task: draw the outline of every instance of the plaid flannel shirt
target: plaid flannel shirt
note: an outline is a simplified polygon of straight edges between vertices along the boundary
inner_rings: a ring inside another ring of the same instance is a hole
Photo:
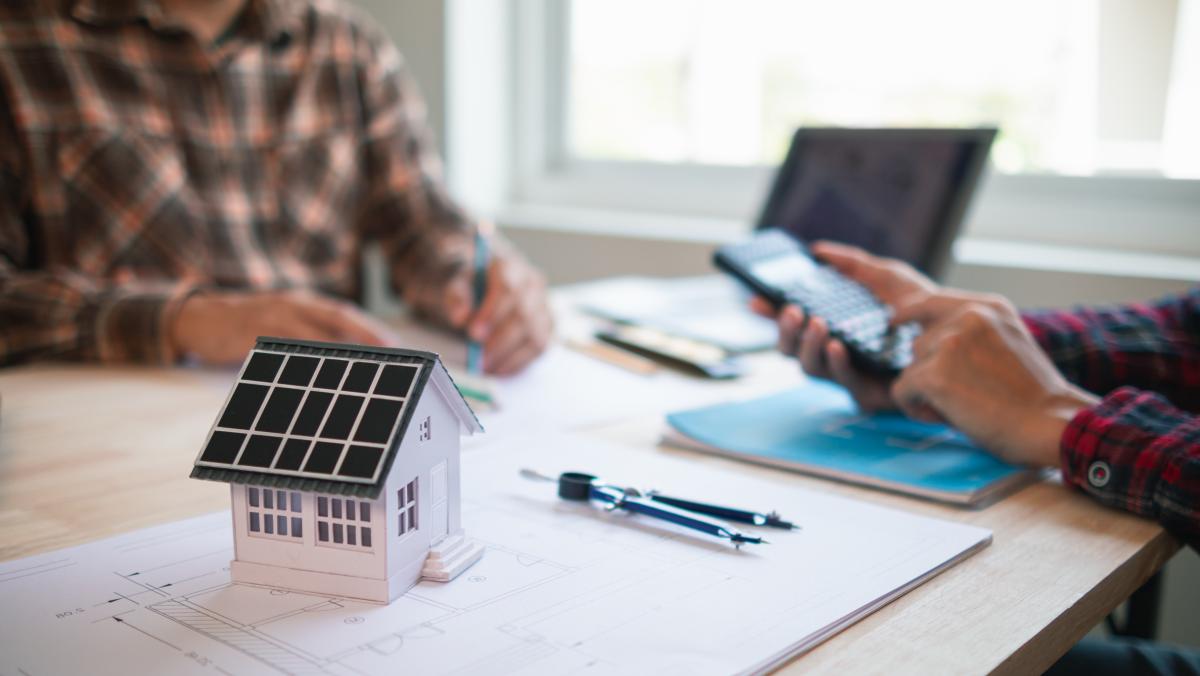
[[[437,158],[424,126],[424,107],[397,51],[371,24],[334,0],[251,0],[222,40],[206,46],[164,14],[155,0],[0,0],[0,365],[41,358],[168,363],[174,361],[166,331],[181,301],[198,289],[258,290],[304,288],[349,299],[360,297],[363,244],[379,241],[390,262],[395,284],[416,307],[436,313],[438,293],[466,260],[474,226],[445,194]]]
[[[1025,323],[1067,379],[1088,390],[1105,396],[1098,405],[1080,412],[1069,424],[1060,442],[1063,480],[1084,490],[1106,504],[1159,520],[1164,526],[1196,549],[1200,544],[1200,306],[1200,286],[1182,296],[1169,298],[1154,304],[1025,314]]]

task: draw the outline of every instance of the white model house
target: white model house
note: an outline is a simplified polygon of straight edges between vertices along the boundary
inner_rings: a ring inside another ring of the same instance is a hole
[[[460,524],[460,434],[483,430],[435,353],[261,337],[247,360],[196,461],[191,477],[230,483],[236,558],[230,565],[233,581],[383,602],[396,599],[423,577],[444,581],[451,579],[482,556],[483,548],[464,537]]]

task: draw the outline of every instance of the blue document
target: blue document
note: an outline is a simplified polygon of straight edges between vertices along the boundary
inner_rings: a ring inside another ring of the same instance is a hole
[[[674,445],[754,462],[959,504],[980,505],[1038,477],[1039,472],[1003,462],[971,443],[966,437],[949,427],[917,422],[896,414],[861,415],[844,389],[823,383],[813,383],[762,398],[718,405],[671,414],[667,419],[672,429],[664,440]]]

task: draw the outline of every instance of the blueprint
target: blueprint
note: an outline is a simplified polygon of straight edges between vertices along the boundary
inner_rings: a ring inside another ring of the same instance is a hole
[[[777,482],[731,475],[663,453],[631,449],[576,436],[562,435],[504,442],[463,456],[464,527],[488,549],[480,562],[451,583],[422,583],[394,603],[383,605],[230,583],[228,569],[233,547],[228,513],[218,513],[138,531],[82,546],[0,564],[0,675],[174,673],[197,674],[692,674],[751,672],[768,668],[810,647],[922,580],[988,544],[991,535],[984,529],[907,514]],[[553,485],[520,479],[521,466],[549,473],[582,469],[616,482],[763,510],[775,509],[804,527],[794,532],[759,530],[772,544],[742,549],[664,523],[557,499]]]

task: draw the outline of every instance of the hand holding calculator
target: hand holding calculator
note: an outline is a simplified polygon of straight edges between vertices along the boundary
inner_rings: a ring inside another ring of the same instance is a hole
[[[722,247],[714,256],[715,265],[733,276],[778,309],[787,304],[796,304],[809,316],[820,317],[828,323],[831,336],[845,345],[856,368],[890,378],[912,362],[912,342],[921,329],[914,323],[896,327],[890,327],[891,310],[862,285],[814,259],[803,244],[782,230],[768,228],[744,243]]]

